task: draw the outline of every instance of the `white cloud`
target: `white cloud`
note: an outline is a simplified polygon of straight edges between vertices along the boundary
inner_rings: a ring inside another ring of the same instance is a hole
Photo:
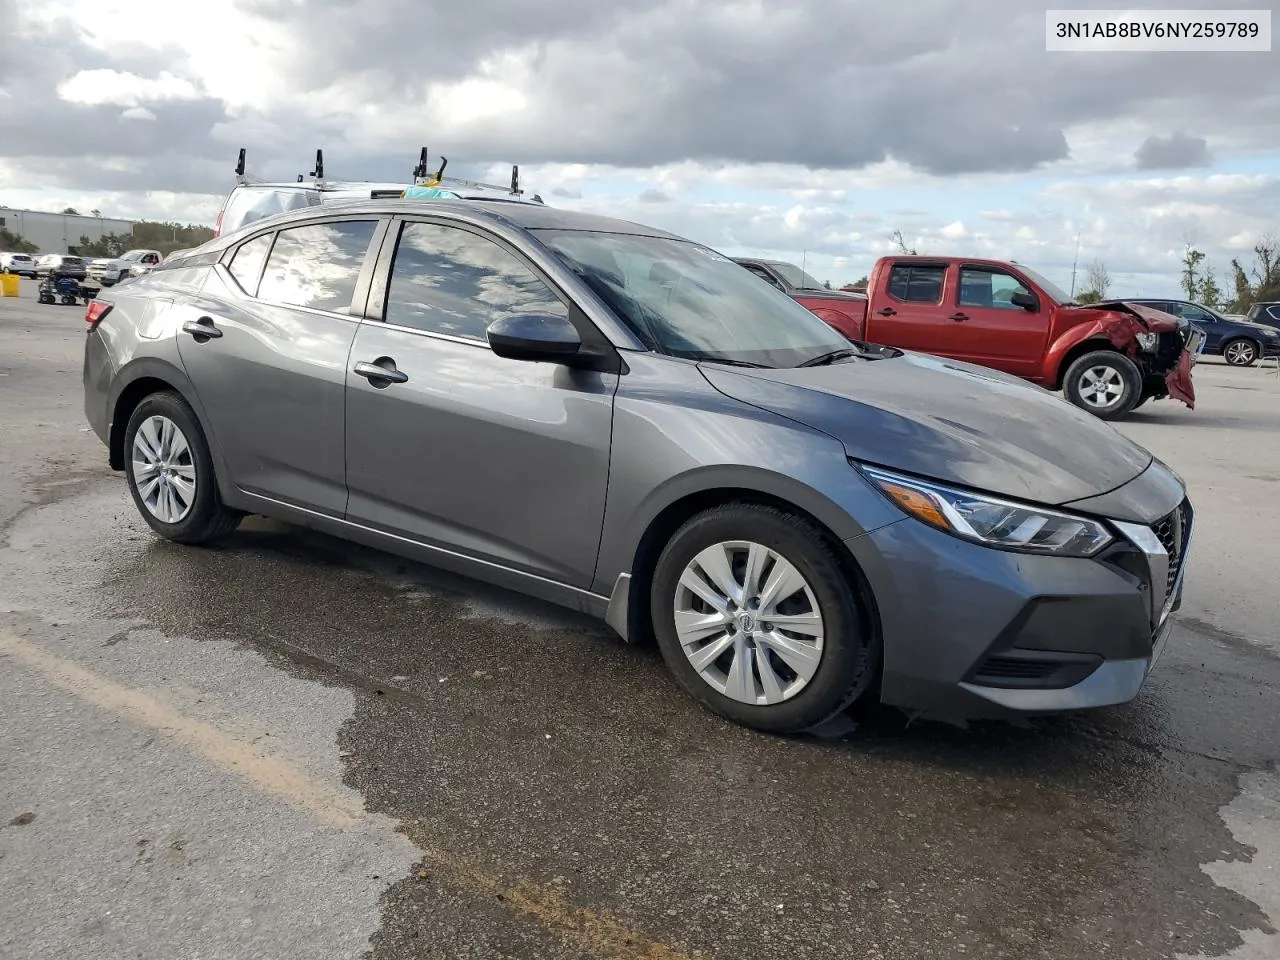
[[[121,114],[121,118],[131,120],[155,121],[157,119],[154,113],[146,107],[137,106],[124,110]]]
[[[112,105],[124,107],[136,107],[142,104],[195,99],[201,95],[192,82],[166,71],[155,78],[149,79],[136,74],[109,69],[92,69],[80,71],[57,87],[58,95],[65,101],[89,106]]]

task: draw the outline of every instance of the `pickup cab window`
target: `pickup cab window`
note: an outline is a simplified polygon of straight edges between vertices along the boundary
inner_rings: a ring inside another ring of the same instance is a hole
[[[783,289],[781,283],[770,273],[765,269],[754,264],[745,264],[745,268],[762,279],[766,281],[776,288]]]
[[[889,294],[900,301],[937,304],[941,302],[944,279],[946,270],[945,266],[926,266],[910,264],[897,264],[892,267],[888,287]]]
[[[1023,309],[1012,302],[1013,295],[1020,292],[1035,295],[1027,287],[1011,274],[1002,271],[969,267],[963,267],[960,273],[959,305],[964,306],[1016,310]]]

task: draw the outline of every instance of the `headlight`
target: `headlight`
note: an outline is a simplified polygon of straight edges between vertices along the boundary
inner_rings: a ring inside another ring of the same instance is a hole
[[[919,520],[960,538],[998,549],[1073,557],[1092,557],[1113,540],[1111,533],[1098,521],[1031,505],[1020,504],[866,466],[858,466],[863,475],[899,508]]]
[[[1158,334],[1151,332],[1142,332],[1137,335],[1137,340],[1141,348],[1145,351],[1150,351],[1155,349],[1158,341]]]

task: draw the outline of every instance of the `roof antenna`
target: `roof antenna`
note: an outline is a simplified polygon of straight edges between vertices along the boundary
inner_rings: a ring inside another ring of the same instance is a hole
[[[323,156],[323,152],[321,149],[317,149],[316,154],[316,160],[315,169],[311,174],[311,176],[319,180],[324,178]]]
[[[240,148],[235,172],[237,176],[244,176],[246,165],[246,148]]]

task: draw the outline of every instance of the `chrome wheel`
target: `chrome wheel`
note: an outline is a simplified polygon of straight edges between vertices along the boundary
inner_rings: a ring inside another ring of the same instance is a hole
[[[180,428],[169,418],[158,415],[145,419],[137,428],[132,448],[132,478],[140,499],[150,513],[164,524],[176,524],[186,517],[195,502],[197,477],[190,447]]]
[[[683,571],[676,589],[674,608],[675,628],[682,650],[699,676],[714,689],[733,700],[754,705],[775,705],[799,694],[815,675],[823,657],[824,620],[812,588],[794,565],[778,552],[749,540],[717,543],[699,552]]]
[[[1248,365],[1256,359],[1256,351],[1252,343],[1245,341],[1235,341],[1228,345],[1225,352],[1225,358],[1231,365]]]
[[[1086,369],[1081,375],[1078,382],[1078,391],[1081,398],[1088,406],[1101,409],[1113,406],[1124,396],[1125,384],[1120,371],[1114,367],[1105,365],[1098,365]]]

